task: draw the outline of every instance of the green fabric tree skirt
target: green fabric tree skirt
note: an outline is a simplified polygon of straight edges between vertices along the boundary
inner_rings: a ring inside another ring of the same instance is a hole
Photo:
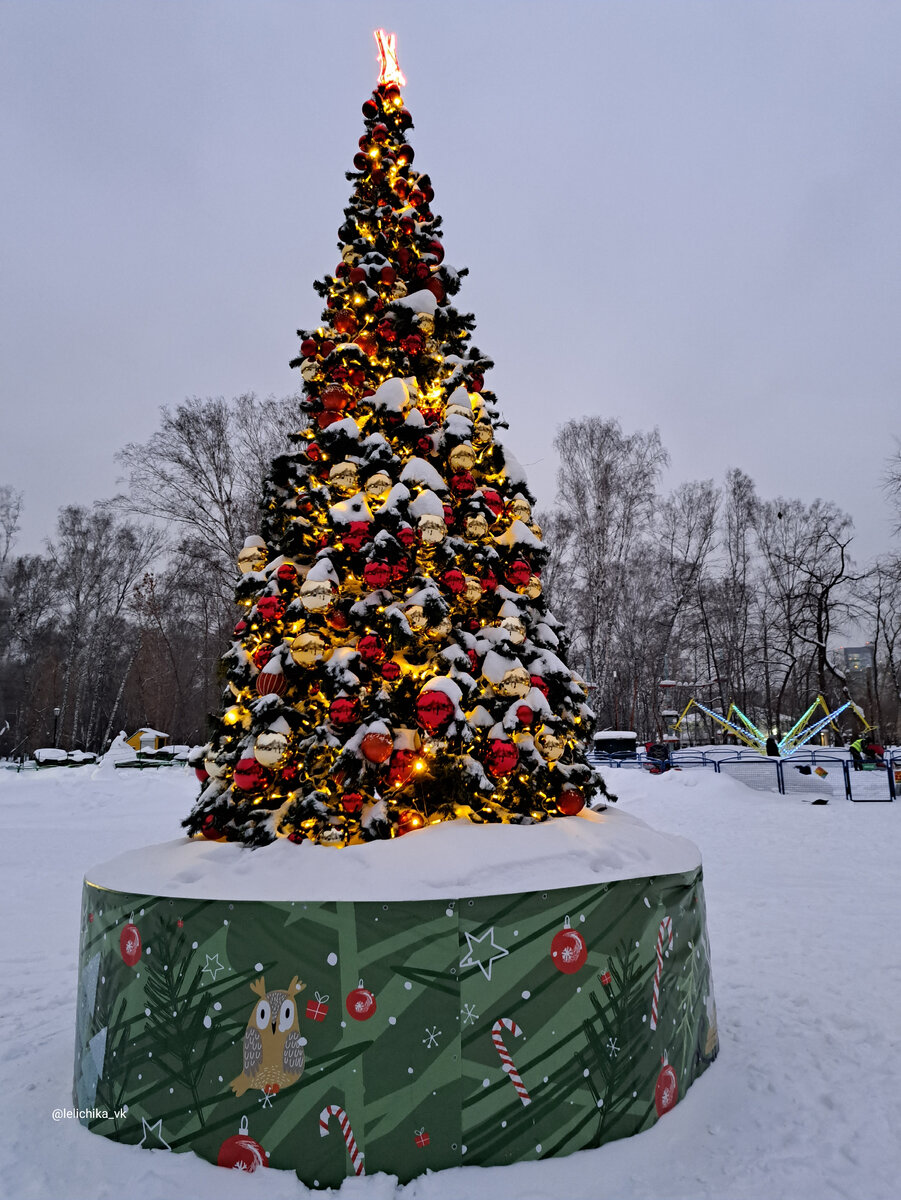
[[[250,1170],[260,1165],[294,1170],[307,1186],[336,1186],[345,1175],[386,1171],[404,1181],[426,1171],[464,1164],[493,1165],[564,1155],[644,1130],[676,1103],[717,1054],[717,1040],[700,862],[695,848],[614,812],[569,826],[590,851],[568,874],[558,856],[526,863],[533,887],[512,891],[509,855],[479,867],[487,893],[379,900],[379,855],[393,875],[382,895],[399,895],[395,843],[340,850],[291,847],[295,899],[268,899],[286,884],[265,869],[288,861],[222,844],[173,843],[177,870],[161,876],[160,894],[146,894],[148,871],[135,870],[136,854],[89,871],[83,897],[74,1094],[89,1129],[119,1141],[195,1153],[221,1165]],[[621,842],[649,863],[682,861],[684,871],[605,880],[591,845],[612,861]],[[343,893],[366,891],[370,899],[321,899],[322,872],[339,877],[360,863],[376,868]],[[239,862],[234,899],[203,899],[204,875],[217,863]],[[492,828],[492,850],[505,837],[512,853],[527,844],[540,851],[544,829]],[[431,828],[402,839],[411,860],[414,840],[443,837]],[[118,890],[123,869],[137,875],[141,888]],[[473,846],[482,829],[455,833]],[[257,874],[262,900],[247,899]],[[666,841],[678,846],[675,856],[658,854]]]

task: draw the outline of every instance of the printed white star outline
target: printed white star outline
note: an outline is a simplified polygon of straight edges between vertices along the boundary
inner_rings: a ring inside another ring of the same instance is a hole
[[[161,1132],[162,1118],[159,1118],[153,1125],[149,1124],[146,1118],[142,1117],[143,1134],[139,1145],[143,1146],[148,1134],[154,1135],[157,1139],[168,1151],[172,1149],[162,1136]]]
[[[200,974],[209,972],[214,983],[218,973],[226,968],[220,963],[218,953],[213,956],[206,955],[206,963]]]
[[[481,937],[465,931],[468,948],[467,954],[461,960],[459,965],[463,969],[477,965],[487,979],[490,983],[493,963],[503,957],[509,955],[509,950],[501,947],[495,941],[495,929],[492,925]],[[483,952],[473,955],[474,947],[480,946],[488,938],[488,948],[495,953],[487,954]]]

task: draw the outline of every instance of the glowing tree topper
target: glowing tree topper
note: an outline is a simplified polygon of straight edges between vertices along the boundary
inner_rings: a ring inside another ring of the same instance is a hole
[[[222,664],[227,690],[197,772],[204,788],[185,825],[196,836],[261,845],[280,837],[337,847],[411,833],[443,819],[527,823],[575,814],[604,787],[583,756],[592,721],[583,685],[566,664],[566,635],[547,607],[540,577],[546,556],[524,473],[499,440],[504,421],[484,378],[492,363],[471,341],[475,319],[454,304],[465,271],[447,266],[431,181],[417,166],[407,134],[413,123],[402,97],[395,37],[379,29],[380,83],[363,105],[364,130],[352,159],[353,191],[339,230],[340,261],[314,285],[324,304],[318,326],[300,333],[301,427],[272,465],[262,496],[262,520],[239,555],[236,599],[242,611]]]

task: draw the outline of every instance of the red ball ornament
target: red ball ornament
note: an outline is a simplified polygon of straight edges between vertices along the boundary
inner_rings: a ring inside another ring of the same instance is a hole
[[[496,590],[498,583],[497,579],[493,571],[489,567],[481,579],[482,591],[491,593]]]
[[[276,572],[277,579],[282,582],[287,583],[295,581],[297,577],[296,567],[289,563],[283,563],[278,568]]]
[[[433,277],[426,282],[425,288],[433,294],[439,304],[445,299],[445,290],[439,279]]]
[[[123,960],[130,967],[134,967],[141,958],[142,943],[138,927],[129,921],[123,928],[120,935],[120,953]]]
[[[368,119],[372,119],[378,116],[379,110],[378,105],[371,99],[367,99],[362,106],[363,115]]]
[[[377,635],[367,634],[360,638],[356,648],[365,662],[372,664],[377,664],[383,662],[387,653],[384,641]]]
[[[200,783],[205,783],[209,777],[209,775],[205,768],[201,767],[195,767],[195,774]]]
[[[367,357],[374,357],[378,352],[378,339],[374,332],[364,330],[359,333],[356,339],[356,343]]]
[[[320,355],[324,358],[329,356],[335,350],[335,342],[329,339],[322,342],[320,346]]]
[[[372,731],[363,736],[361,743],[361,752],[368,761],[374,764],[381,764],[385,762],[391,757],[393,749],[393,739],[386,733]]]
[[[309,441],[305,450],[307,458],[312,462],[317,463],[322,460],[322,451],[320,446],[314,441]]]
[[[361,151],[358,151],[353,157],[353,166],[358,171],[365,171],[369,164],[369,157]]]
[[[348,272],[348,277],[352,283],[358,283],[363,281],[366,277],[366,270],[359,266],[353,266]]]
[[[475,373],[471,376],[470,385],[473,391],[477,392],[481,392],[484,386],[484,377],[479,373]]]
[[[266,595],[259,598],[256,604],[257,613],[260,618],[266,621],[273,621],[278,620],[284,615],[285,607],[284,601],[278,596]]]
[[[329,709],[329,720],[333,725],[344,726],[355,723],[358,718],[358,701],[352,697],[338,697],[331,702]]]
[[[239,636],[245,632],[248,627],[248,623],[243,619],[238,621],[234,627],[234,635]]]
[[[395,269],[390,264],[382,267],[379,273],[379,278],[382,283],[389,286],[395,283],[397,276]]]
[[[476,484],[473,475],[468,471],[462,471],[453,475],[450,482],[451,489],[456,495],[463,496],[469,496],[476,490]]]
[[[340,609],[335,609],[327,613],[326,618],[326,622],[331,629],[339,632],[347,629],[349,625],[349,617]]]
[[[567,816],[575,815],[585,807],[585,802],[584,795],[580,789],[574,788],[567,788],[561,794],[557,802],[557,806],[560,813]]]
[[[284,675],[281,671],[275,672],[262,670],[257,677],[256,682],[256,687],[258,694],[262,695],[273,694],[281,695],[286,691],[286,680]]]
[[[346,1010],[352,1018],[359,1021],[367,1020],[373,1016],[376,1010],[376,999],[373,993],[363,986],[364,981],[360,980],[358,987],[349,992],[346,998]]]
[[[373,560],[365,565],[363,572],[363,578],[367,587],[373,590],[377,590],[387,588],[391,581],[393,574],[392,566],[385,560]]]
[[[457,568],[450,568],[441,575],[441,581],[448,590],[454,595],[459,595],[465,588],[465,577],[462,571]]]
[[[222,835],[216,824],[214,816],[210,813],[205,816],[201,825],[201,834],[206,840],[219,841]]]
[[[414,529],[408,524],[404,524],[398,530],[396,536],[399,541],[407,548],[411,548],[416,542],[416,534]]]
[[[400,559],[394,563],[392,570],[392,580],[403,580],[409,572],[411,566],[406,559]]]
[[[415,772],[415,762],[417,755],[415,751],[408,749],[398,749],[392,753],[388,774],[388,783],[394,787],[402,787],[412,778]]]
[[[444,692],[438,689],[431,689],[420,693],[416,703],[416,713],[418,723],[429,732],[435,734],[448,725],[454,716],[455,708],[453,700]]]
[[[530,675],[530,682],[531,686],[538,689],[542,693],[545,698],[548,698],[549,692],[548,686],[542,677],[532,674],[534,675]]]
[[[354,814],[360,812],[363,804],[363,796],[359,793],[353,792],[342,794],[341,801],[342,807],[347,814]]]
[[[497,738],[489,743],[486,758],[486,768],[496,779],[509,774],[515,770],[519,760],[519,750],[514,742]]]
[[[300,349],[303,356],[308,358],[313,357],[317,354],[318,348],[318,341],[314,338],[304,338],[301,342]]]
[[[662,1116],[676,1105],[678,1101],[678,1083],[675,1071],[664,1055],[663,1066],[655,1085],[655,1106],[658,1116]]]
[[[443,260],[445,253],[443,245],[439,240],[431,240],[426,247],[426,253],[433,257],[439,265]]]
[[[341,535],[341,539],[345,547],[354,552],[359,552],[365,544],[369,542],[371,536],[369,521],[352,521]]]
[[[346,310],[340,310],[334,315],[333,322],[334,327],[339,333],[347,335],[352,335],[356,332],[358,327],[356,318],[353,312],[345,309]]]
[[[499,516],[503,508],[503,502],[499,493],[493,489],[482,489],[482,496],[487,506],[495,517]]]
[[[554,936],[551,943],[550,956],[555,967],[564,974],[574,974],[584,966],[587,959],[587,947],[584,939],[579,932],[571,928],[569,917],[566,917],[563,929],[557,932]]]
[[[397,825],[398,836],[403,836],[408,833],[423,827],[424,823],[422,816],[416,810],[410,809],[404,809],[399,812],[398,817],[398,827]]]
[[[401,343],[401,347],[405,354],[409,356],[415,356],[422,352],[423,340],[418,334],[411,334],[404,338]]]
[[[508,567],[506,573],[507,580],[511,587],[518,591],[523,589],[528,585],[533,573],[530,564],[525,560],[520,558],[513,561]]]
[[[235,787],[247,791],[261,790],[267,783],[270,774],[262,767],[254,757],[246,757],[239,760],[234,769],[233,781]]]
[[[479,668],[479,661],[477,653],[473,648],[466,651],[466,652],[470,662],[473,673],[477,673]]]
[[[266,643],[258,648],[252,655],[252,659],[256,667],[261,670],[271,658],[273,652],[273,648],[270,644]]]
[[[343,387],[337,384],[330,384],[323,389],[320,399],[324,409],[330,412],[341,412],[346,408],[349,398]]]
[[[443,504],[443,514],[445,523],[449,528],[453,526],[455,516],[453,507],[449,504]]]
[[[524,704],[517,707],[516,712],[517,719],[522,726],[530,726],[534,718],[534,712],[530,706]]]
[[[383,678],[389,682],[394,682],[400,677],[401,669],[398,663],[393,660],[388,660],[381,666],[381,674]]]
[[[427,436],[424,436],[417,439],[416,448],[420,454],[431,454],[434,448],[431,438]]]
[[[260,1167],[267,1167],[266,1154],[261,1145],[249,1136],[248,1119],[246,1115],[241,1118],[239,1133],[228,1138],[221,1145],[217,1159],[218,1166],[250,1173]]]

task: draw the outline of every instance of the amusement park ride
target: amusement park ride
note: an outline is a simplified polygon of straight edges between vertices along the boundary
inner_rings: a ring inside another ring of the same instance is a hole
[[[831,712],[822,695],[818,695],[816,699],[801,717],[781,739],[776,739],[780,757],[788,757],[797,750],[830,726],[838,733],[840,728],[834,722],[838,716],[850,708],[861,723],[865,732],[874,727],[867,721],[862,709],[850,699]],[[768,734],[757,726],[732,702],[725,716],[709,708],[696,699],[691,698],[672,728],[677,734],[691,707],[698,709],[734,735],[745,745],[766,755]],[[817,720],[810,721],[818,707],[827,715]],[[733,714],[741,724],[732,721]]]

